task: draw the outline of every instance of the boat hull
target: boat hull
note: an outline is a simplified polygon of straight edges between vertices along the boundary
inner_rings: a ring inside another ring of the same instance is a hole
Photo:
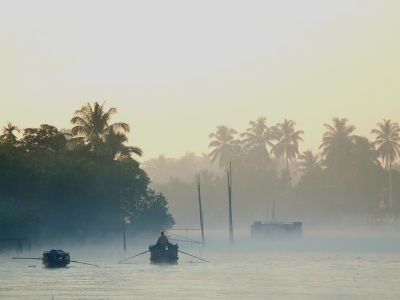
[[[49,251],[45,251],[43,254],[42,259],[43,266],[46,268],[65,268],[70,262],[70,258],[69,253],[67,253],[61,250],[53,250]]]
[[[178,262],[178,245],[168,244],[170,245],[163,246],[159,245],[155,245],[149,246],[150,256],[150,262],[154,264],[177,264]]]
[[[260,222],[258,221],[251,225],[251,232],[253,237],[295,237],[299,238],[302,237],[302,222],[294,222],[290,223],[278,222]]]

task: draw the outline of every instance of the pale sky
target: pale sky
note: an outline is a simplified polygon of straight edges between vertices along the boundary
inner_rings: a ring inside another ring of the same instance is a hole
[[[208,135],[217,125],[226,124],[242,132],[247,127],[248,121],[265,115],[270,125],[288,118],[295,120],[299,128],[305,131],[303,149],[312,148],[317,151],[323,130],[322,124],[330,121],[332,117],[347,117],[357,128],[357,134],[365,135],[383,118],[389,118],[400,123],[400,1],[367,0],[215,1],[28,1],[0,1],[0,123],[13,122],[22,128],[47,123],[63,128],[71,127],[69,121],[74,111],[89,101],[106,101],[108,107],[115,107],[120,111],[113,120],[129,122],[133,130],[129,136],[131,143],[144,149],[145,160],[163,154],[179,157],[187,151],[208,152]]]

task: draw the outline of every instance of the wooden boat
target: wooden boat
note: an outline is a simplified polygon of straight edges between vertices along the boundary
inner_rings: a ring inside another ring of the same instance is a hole
[[[178,261],[178,244],[170,244],[170,243],[167,245],[160,245],[158,244],[149,246],[150,258],[151,263],[158,264],[176,264]]]
[[[52,250],[48,251],[45,251],[42,256],[42,262],[44,267],[47,268],[63,268],[67,266],[71,262],[69,253],[65,252],[62,250]]]
[[[44,267],[47,268],[64,268],[71,263],[75,263],[93,266],[99,266],[97,265],[83,262],[74,260],[71,260],[70,257],[69,253],[62,250],[53,250],[55,249],[48,251],[44,251],[42,257],[14,257],[11,259],[20,259],[27,260],[25,259],[41,260]]]
[[[302,222],[294,222],[290,223],[270,221],[265,222],[257,221],[251,225],[251,232],[253,237],[298,237],[298,238],[302,236]]]

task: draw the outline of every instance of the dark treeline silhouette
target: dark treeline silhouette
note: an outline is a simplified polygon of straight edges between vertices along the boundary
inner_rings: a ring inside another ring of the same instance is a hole
[[[233,203],[237,222],[247,224],[256,218],[260,219],[271,218],[274,202],[277,207],[277,217],[282,219],[289,218],[298,218],[311,222],[352,222],[356,223],[397,218],[400,213],[400,173],[393,168],[400,153],[400,129],[398,124],[388,120],[378,123],[371,132],[373,140],[355,134],[356,128],[343,118],[333,118],[332,123],[324,124],[325,129],[319,149],[321,153],[315,153],[310,150],[300,153],[299,148],[304,132],[297,129],[295,121],[287,120],[273,126],[268,126],[265,116],[249,122],[249,128],[240,135],[235,129],[219,125],[215,133],[210,134],[210,161],[218,164],[222,172],[232,161],[233,171]],[[227,210],[226,179],[223,172],[216,173],[205,169],[201,173],[204,208],[206,223],[217,223],[227,219]],[[195,189],[196,181],[194,175],[192,181],[172,177],[167,183],[153,184],[171,200],[171,208],[178,222],[190,223],[195,216]],[[155,168],[157,161],[152,160],[152,167]]]
[[[60,238],[73,238],[78,240],[90,237],[94,238],[121,233],[122,220],[130,222],[127,228],[133,232],[158,230],[163,226],[173,226],[174,220],[168,211],[166,197],[148,188],[149,178],[131,154],[141,155],[143,151],[139,147],[128,146],[126,134],[130,127],[125,123],[110,123],[111,116],[117,111],[113,108],[106,111],[103,105],[96,103],[87,105],[76,111],[71,121],[74,126],[71,130],[59,130],[53,126],[44,123],[38,128],[27,128],[22,131],[22,138],[17,139],[16,133],[21,132],[19,128],[10,123],[5,126],[0,137],[0,237],[27,236],[45,239]]]

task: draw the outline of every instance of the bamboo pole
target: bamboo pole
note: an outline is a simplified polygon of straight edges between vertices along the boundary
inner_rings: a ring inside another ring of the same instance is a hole
[[[228,189],[229,210],[229,231],[230,243],[233,244],[234,242],[233,233],[233,229],[232,210],[232,176],[231,161],[229,164],[229,168],[227,171]]]
[[[198,173],[197,178],[198,195],[199,207],[199,212],[200,222],[201,230],[202,242],[203,246],[205,245],[204,228],[203,217],[202,206],[201,195],[200,180],[200,176]]]
[[[123,217],[122,220],[123,236],[123,247],[125,253],[126,251],[126,230],[125,221],[125,217]]]

